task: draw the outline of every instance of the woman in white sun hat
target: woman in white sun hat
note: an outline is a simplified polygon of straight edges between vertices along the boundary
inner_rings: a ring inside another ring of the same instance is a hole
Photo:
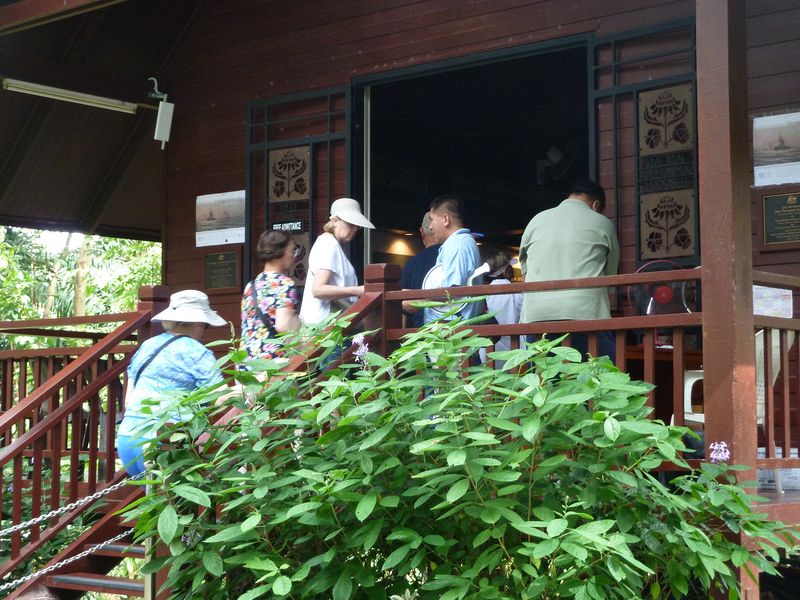
[[[329,221],[324,225],[324,233],[317,238],[309,252],[308,270],[300,313],[301,320],[305,323],[317,323],[326,318],[330,313],[356,301],[364,292],[364,285],[358,285],[355,270],[345,254],[342,247],[353,239],[361,228],[374,229],[374,225],[364,216],[357,201],[350,198],[339,198],[331,205]]]
[[[127,370],[128,380],[125,412],[117,434],[117,444],[119,457],[130,475],[137,475],[145,470],[142,444],[156,436],[154,428],[158,421],[156,414],[177,402],[176,393],[185,392],[222,381],[222,375],[215,365],[215,356],[200,341],[209,325],[222,326],[228,323],[210,308],[207,294],[196,290],[184,290],[171,295],[168,308],[154,316],[152,320],[161,322],[165,332],[143,342],[132,358]],[[175,422],[189,418],[191,414],[181,414],[177,404],[171,420]],[[145,399],[159,399],[158,407],[145,403]]]

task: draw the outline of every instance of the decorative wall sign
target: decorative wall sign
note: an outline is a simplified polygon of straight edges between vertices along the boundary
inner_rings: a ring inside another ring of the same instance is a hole
[[[245,240],[245,190],[240,191],[196,196],[196,247],[231,244],[242,244]]]
[[[291,222],[273,223],[272,228],[274,229],[287,231],[291,233],[293,241],[300,249],[301,254],[296,260],[291,270],[288,274],[294,281],[296,286],[301,288],[305,285],[306,277],[308,270],[308,255],[310,248],[310,233],[303,230],[301,221]]]
[[[696,187],[696,138],[694,128],[694,98],[692,84],[686,83],[669,87],[640,92],[638,98],[637,187],[639,202],[639,254],[641,260],[688,257],[696,256],[699,249],[696,242],[698,233]]]
[[[759,186],[775,185],[800,182],[800,112],[788,114],[776,115],[753,118],[753,137],[754,185]]]
[[[762,203],[763,245],[784,244],[795,244],[800,243],[800,192],[791,192],[793,193],[763,196]]]
[[[240,251],[229,251],[223,252],[209,253],[205,255],[204,264],[204,286],[206,290],[217,291],[226,290],[233,290],[240,291],[241,284],[239,259],[240,255]]]
[[[691,256],[697,253],[695,238],[696,216],[694,194],[693,190],[679,190],[666,193],[647,194],[640,196],[640,228],[642,245],[640,251],[642,260],[649,260],[657,258]]]
[[[310,179],[311,171],[311,147],[307,145],[280,149],[269,150],[269,184],[268,197],[270,202],[276,202],[306,200],[311,199]]]

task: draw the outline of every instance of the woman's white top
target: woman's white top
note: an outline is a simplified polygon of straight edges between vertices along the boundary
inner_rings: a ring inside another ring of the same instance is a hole
[[[332,233],[324,233],[316,239],[309,253],[308,268],[301,307],[299,315],[301,320],[307,324],[320,322],[331,313],[331,301],[320,299],[313,296],[313,282],[315,274],[322,270],[327,270],[333,273],[328,283],[339,287],[348,286],[356,286],[358,283],[354,267],[348,259],[339,243]],[[352,296],[349,301],[355,302],[358,297]]]

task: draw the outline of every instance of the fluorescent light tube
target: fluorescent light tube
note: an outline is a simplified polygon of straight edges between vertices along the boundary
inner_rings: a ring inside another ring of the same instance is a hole
[[[137,105],[133,103],[49,86],[12,79],[5,77],[2,81],[2,89],[61,101],[70,102],[92,107],[118,111],[133,115],[137,109]]]

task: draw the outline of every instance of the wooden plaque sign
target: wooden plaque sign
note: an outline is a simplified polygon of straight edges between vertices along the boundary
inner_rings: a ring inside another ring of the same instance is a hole
[[[772,246],[778,244],[790,244],[795,245],[800,244],[800,192],[763,196],[762,204],[763,243],[767,246]]]

